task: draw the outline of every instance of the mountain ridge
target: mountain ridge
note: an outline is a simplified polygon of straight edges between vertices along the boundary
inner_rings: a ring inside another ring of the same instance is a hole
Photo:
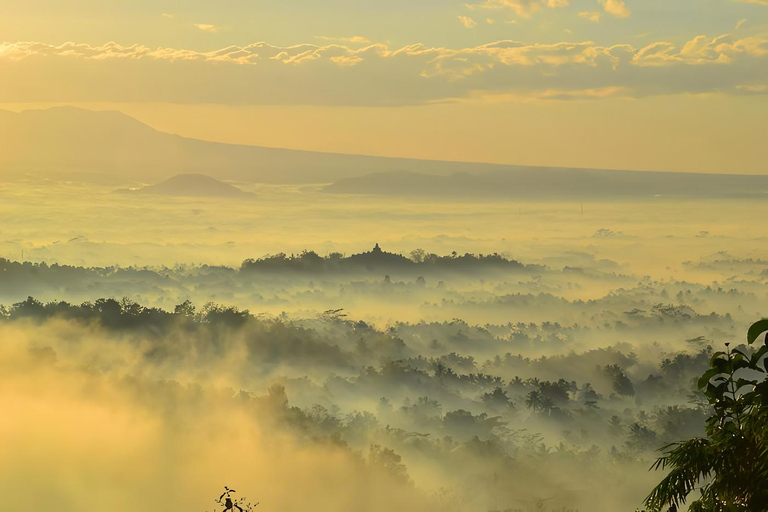
[[[658,181],[671,180],[675,194],[715,196],[724,192],[761,197],[768,188],[764,175],[744,174],[719,174],[532,166],[429,160],[346,154],[231,144],[194,139],[160,131],[117,110],[92,110],[65,106],[18,112],[0,111],[0,137],[4,150],[0,154],[0,175],[16,176],[25,174],[67,180],[77,177],[121,185],[161,181],[179,174],[203,174],[218,180],[273,184],[326,184],[323,190],[329,193],[374,193],[393,195],[440,196],[537,197],[559,195],[587,197],[600,194],[641,195],[667,194],[671,189]],[[703,188],[695,183],[698,179],[710,185]]]
[[[122,178],[126,181],[158,181],[185,172],[206,174],[218,179],[279,184],[284,183],[298,184],[329,183],[345,177],[360,175],[370,171],[409,170],[431,173],[444,174],[461,170],[477,170],[508,167],[498,164],[453,162],[345,154],[221,143],[190,138],[159,131],[119,111],[96,111],[71,107],[55,107],[42,110],[28,110],[6,116],[0,115],[0,137],[8,151],[0,152],[0,171],[46,171],[53,175],[75,172],[104,177]]]

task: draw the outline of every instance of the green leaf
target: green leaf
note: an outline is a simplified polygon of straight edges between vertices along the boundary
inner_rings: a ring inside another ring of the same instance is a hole
[[[749,328],[747,335],[747,340],[749,344],[754,343],[758,337],[768,330],[768,319],[763,319],[756,322]]]
[[[750,362],[739,355],[738,357],[734,357],[732,364],[731,373],[734,373],[739,370],[747,368],[751,368]]]
[[[699,389],[706,388],[709,383],[711,378],[722,373],[717,368],[711,368],[699,379],[698,384]]]
[[[757,384],[757,380],[750,380],[742,378],[738,378],[740,379],[737,379],[735,384],[736,386],[736,390],[742,390],[740,389],[746,386],[754,386]]]
[[[765,345],[762,347],[753,354],[750,360],[751,366],[752,364],[753,369],[760,371],[758,364],[761,359],[768,353],[768,345]]]

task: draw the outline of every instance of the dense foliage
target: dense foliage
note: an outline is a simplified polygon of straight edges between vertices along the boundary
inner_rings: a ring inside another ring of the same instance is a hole
[[[313,318],[300,319],[283,316],[255,315],[246,310],[210,303],[197,307],[187,300],[171,310],[144,306],[132,300],[105,298],[78,304],[56,301],[44,303],[31,297],[1,310],[0,327],[8,332],[63,333],[33,337],[29,352],[36,367],[78,368],[82,362],[137,385],[136,375],[141,375],[148,395],[174,395],[192,381],[191,395],[214,374],[233,388],[222,400],[238,408],[255,407],[260,418],[281,432],[290,432],[306,442],[328,444],[365,459],[367,466],[379,468],[397,482],[410,482],[419,471],[453,468],[445,487],[471,481],[473,492],[463,491],[465,499],[473,495],[509,508],[518,499],[545,500],[554,494],[563,504],[595,503],[594,495],[570,494],[561,475],[592,489],[610,475],[644,470],[658,444],[701,434],[709,406],[694,395],[692,382],[705,370],[712,351],[703,340],[691,339],[677,352],[658,346],[652,352],[638,355],[626,341],[614,346],[548,356],[525,354],[544,346],[567,343],[572,328],[555,323],[471,326],[459,320],[437,323],[399,323],[383,328],[348,318],[343,310],[330,310]],[[696,318],[677,316],[675,322],[696,325]],[[180,406],[175,397],[162,407],[166,411]],[[538,485],[520,486],[520,480],[536,477]],[[649,318],[643,321],[666,322],[668,315]]]
[[[674,511],[684,504],[692,493],[698,489],[701,495],[691,503],[689,509],[694,512],[746,512],[768,510],[768,378],[768,341],[765,336],[768,326],[768,318],[754,324],[748,331],[747,341],[750,346],[762,338],[764,345],[757,349],[739,348],[731,350],[727,343],[725,352],[717,352],[712,356],[710,369],[698,381],[714,411],[707,421],[706,438],[696,438],[666,447],[667,453],[657,461],[654,468],[671,470],[645,501],[651,510],[660,510],[666,507]]]

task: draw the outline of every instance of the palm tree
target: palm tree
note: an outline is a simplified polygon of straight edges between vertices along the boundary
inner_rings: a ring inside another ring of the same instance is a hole
[[[554,402],[550,396],[544,395],[541,400],[540,406],[541,412],[545,412],[550,416],[556,408]]]
[[[510,386],[512,386],[521,387],[525,385],[524,381],[518,376],[515,376],[510,382]]]
[[[541,411],[543,407],[543,397],[542,393],[538,390],[533,390],[526,395],[525,403],[527,407],[535,412]]]
[[[530,378],[526,379],[525,384],[532,387],[538,387],[540,383],[540,382],[539,378],[535,377]]]
[[[768,330],[768,319],[764,319],[751,326],[747,335],[748,345],[752,344],[759,338],[763,339],[763,346],[755,351],[731,350],[726,343],[726,351],[714,354],[711,360],[711,367],[698,381],[715,413],[707,421],[706,438],[697,438],[664,447],[665,455],[657,460],[652,469],[670,469],[669,473],[646,498],[645,503],[651,511],[665,510],[676,511],[684,504],[692,492],[699,489],[701,496],[690,504],[689,510],[696,512],[740,512],[768,510],[768,360],[764,359],[768,351],[768,342],[763,334]]]

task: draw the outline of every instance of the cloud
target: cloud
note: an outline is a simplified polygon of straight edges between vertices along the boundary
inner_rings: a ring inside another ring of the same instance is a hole
[[[545,91],[537,96],[541,99],[558,100],[593,99],[600,99],[612,97],[626,97],[631,96],[631,91],[623,87],[603,87],[605,88],[576,90],[553,90]]]
[[[768,5],[768,0],[735,0],[742,3],[748,3],[762,5]]]
[[[746,94],[768,94],[768,84],[746,84],[737,86],[737,90],[738,90]]]
[[[740,29],[748,20],[746,19],[741,19],[736,23],[735,28],[736,30]]]
[[[605,11],[617,17],[626,18],[631,15],[631,11],[627,7],[624,0],[599,0],[603,7]]]
[[[601,13],[596,11],[583,11],[578,13],[578,16],[586,19],[592,22],[597,23],[600,21],[601,17]]]
[[[709,38],[705,36],[698,36],[689,41],[679,50],[673,43],[665,42],[658,42],[650,44],[636,52],[633,58],[633,63],[640,66],[666,66],[683,63],[694,65],[719,64],[727,64],[741,56],[749,56],[759,58],[768,56],[768,39],[752,37],[734,41],[727,34],[713,38]]]
[[[606,87],[594,89],[575,89],[573,90],[559,89],[546,90],[538,92],[521,94],[513,92],[503,93],[485,93],[481,92],[472,94],[466,98],[458,98],[454,100],[457,102],[468,103],[493,103],[545,101],[592,100],[621,97],[632,97],[632,91],[624,87]]]
[[[199,23],[193,25],[201,31],[215,33],[220,32],[221,28],[213,24]]]
[[[466,4],[466,7],[471,10],[480,9],[512,9],[518,16],[527,18],[543,8],[551,8],[564,7],[569,5],[569,0],[486,0],[482,3],[478,4]]]
[[[371,42],[368,38],[361,36],[341,37],[317,36],[317,39],[328,41],[348,43],[370,44]]]
[[[737,86],[768,83],[768,37],[736,38],[730,35],[709,37],[701,35],[681,45],[660,40],[637,47],[632,44],[601,45],[591,41],[528,44],[511,39],[462,48],[431,47],[419,43],[398,47],[380,43],[336,43],[277,46],[262,42],[243,46],[231,46],[207,52],[185,49],[109,43],[99,46],[73,42],[56,45],[32,42],[0,43],[0,75],[14,78],[0,82],[0,102],[84,101],[255,104],[347,105],[389,106],[449,101],[480,94],[553,99],[579,99],[611,97],[602,93],[621,90],[624,96],[707,92],[744,93]]]
[[[473,19],[470,17],[462,16],[458,16],[458,18],[461,24],[465,27],[469,29],[473,28],[477,26],[477,22]]]

